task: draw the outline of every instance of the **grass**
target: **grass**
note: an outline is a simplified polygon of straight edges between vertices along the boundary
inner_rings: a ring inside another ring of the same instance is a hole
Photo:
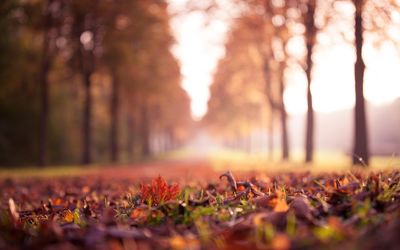
[[[96,165],[92,165],[88,166],[52,166],[41,168],[31,166],[27,167],[0,168],[0,179],[9,178],[21,178],[42,177],[56,177],[75,176],[86,175],[92,173],[94,173],[100,169],[100,167]]]
[[[320,152],[316,153],[314,163],[308,164],[303,164],[303,154],[300,152],[292,152],[290,161],[284,162],[281,161],[279,152],[274,152],[272,162],[265,154],[259,153],[254,153],[250,154],[242,151],[238,151],[222,149],[215,149],[207,154],[199,157],[194,150],[185,148],[173,151],[160,156],[134,162],[133,164],[118,164],[112,167],[128,167],[155,162],[186,161],[201,159],[207,160],[211,167],[217,171],[222,171],[229,170],[238,172],[243,171],[266,171],[270,172],[289,171],[310,171],[314,172],[333,171],[349,171],[352,167],[350,157],[343,154],[331,152]],[[105,165],[94,165],[82,166],[77,165],[69,166],[51,166],[43,168],[33,167],[10,167],[0,168],[0,179],[9,178],[51,177],[78,176],[98,173]],[[391,169],[400,167],[400,158],[394,156],[390,157],[372,157],[370,166],[367,170],[380,170]]]
[[[222,150],[212,154],[210,157],[210,164],[217,170],[224,170],[229,169],[233,171],[266,170],[270,172],[289,171],[304,171],[309,170],[314,172],[333,171],[347,171],[353,168],[350,157],[343,154],[332,152],[319,152],[315,154],[314,163],[306,164],[305,165],[302,152],[294,152],[291,154],[290,161],[281,161],[279,152],[274,152],[272,161],[266,154],[257,153],[251,154],[239,151]],[[391,169],[400,167],[400,158],[393,156],[391,157],[372,157],[370,163],[368,170],[380,170]]]
[[[46,178],[55,177],[78,176],[82,175],[95,174],[101,171],[102,168],[109,166],[108,164],[92,164],[87,166],[79,165],[71,165],[47,166],[42,168],[35,166],[26,166],[16,167],[0,166],[0,179],[9,178],[21,178],[21,179],[33,177],[41,177]],[[164,162],[174,160],[180,160],[185,158],[188,154],[187,150],[177,150],[155,157],[150,157],[136,160],[130,163],[124,162],[116,164],[113,164],[112,168],[122,168],[131,167],[134,165],[144,165],[156,162]]]

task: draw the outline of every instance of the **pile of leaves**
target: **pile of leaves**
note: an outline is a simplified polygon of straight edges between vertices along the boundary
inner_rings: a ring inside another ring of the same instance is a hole
[[[180,183],[168,183],[160,176],[149,182],[140,183],[130,180],[110,180],[99,177],[81,177],[57,179],[1,180],[0,241],[0,249],[157,249],[396,249],[400,244],[400,172],[393,170],[379,173],[351,172],[342,174],[285,173],[272,175],[258,174],[250,178],[244,177],[236,179],[231,172],[227,172],[207,183],[202,183],[190,180]]]

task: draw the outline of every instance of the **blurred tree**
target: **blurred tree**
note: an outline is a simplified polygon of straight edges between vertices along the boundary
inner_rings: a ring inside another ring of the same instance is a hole
[[[96,56],[95,50],[99,47],[100,39],[99,7],[100,1],[79,0],[75,0],[70,3],[71,18],[73,23],[70,37],[73,50],[73,64],[77,65],[83,80],[84,91],[84,95],[82,127],[82,149],[81,164],[87,164],[91,163],[92,159],[91,149],[92,139],[92,76],[95,70]]]
[[[48,81],[48,75],[50,68],[50,29],[52,25],[52,17],[50,7],[54,1],[49,0],[45,1],[43,13],[43,34],[42,57],[42,67],[40,77],[41,91],[41,107],[40,130],[40,135],[39,158],[39,165],[43,167],[46,163],[47,154],[46,150],[48,119],[49,100]]]
[[[315,23],[316,0],[308,0],[305,4],[305,12],[303,15],[303,21],[305,28],[305,37],[307,53],[306,56],[305,70],[307,79],[307,106],[306,131],[305,154],[305,163],[312,162],[313,158],[314,144],[314,115],[313,102],[311,88],[312,79],[313,59],[312,61],[314,47],[316,43],[316,38],[318,30]]]
[[[271,117],[265,115],[267,108],[267,104],[263,94],[264,85],[263,82],[261,59],[258,49],[258,45],[257,35],[260,34],[256,28],[251,25],[252,17],[241,17],[234,23],[226,45],[226,55],[219,63],[211,89],[211,95],[208,105],[208,112],[203,121],[215,132],[221,137],[231,138],[228,142],[231,146],[238,147],[250,151],[252,147],[251,134]]]
[[[268,113],[269,123],[269,143],[268,141],[270,155],[272,154],[273,144],[273,115],[276,110],[280,115],[281,135],[282,159],[289,159],[289,143],[287,125],[287,114],[283,97],[285,86],[285,70],[290,57],[286,50],[287,43],[291,37],[287,21],[288,17],[286,15],[287,6],[284,1],[279,2],[261,1],[254,0],[245,2],[246,7],[241,14],[240,22],[235,23],[233,30],[237,27],[241,26],[241,31],[236,34],[236,40],[242,36],[240,32],[246,33],[247,37],[251,37],[248,42],[235,42],[240,46],[252,46],[258,55],[256,65],[253,64],[253,71],[260,73],[262,77],[254,80],[259,83],[264,81],[264,87],[262,90],[258,89],[262,93],[266,93],[267,100],[269,109]],[[212,97],[209,104],[209,109],[212,113],[212,101]],[[252,87],[248,86],[242,90],[250,91]],[[242,106],[235,108],[236,113],[238,109],[247,109]],[[226,49],[229,53],[229,41],[226,46]],[[239,5],[244,3],[238,0]],[[242,119],[248,121],[249,117]],[[228,119],[232,122],[232,116]],[[240,56],[235,57],[240,59]],[[235,72],[230,73],[235,75]],[[258,88],[257,86],[253,91]]]
[[[171,119],[175,122],[168,125],[170,131],[181,125],[179,117],[189,118],[189,99],[185,100],[179,104],[188,109],[184,112],[178,113],[172,111],[178,107],[174,105],[176,96],[175,94],[184,91],[180,86],[180,73],[179,66],[170,49],[174,41],[169,28],[169,17],[166,3],[162,1],[155,1],[151,0],[136,2],[120,0],[111,11],[110,20],[111,25],[107,26],[104,37],[104,54],[101,60],[103,65],[111,74],[111,99],[110,106],[111,126],[110,141],[111,157],[114,162],[118,159],[118,136],[119,106],[125,103],[132,106],[133,111],[128,112],[129,120],[135,120],[141,128],[139,131],[141,144],[142,152],[144,156],[150,155],[154,147],[152,137],[164,137],[167,133],[165,128],[167,119]],[[130,128],[128,144],[133,148],[133,134]],[[179,97],[177,101],[183,101]]]
[[[255,45],[257,47],[260,58],[263,78],[265,87],[264,90],[268,105],[268,113],[269,117],[268,122],[267,145],[269,159],[273,160],[274,140],[275,113],[280,111],[278,102],[280,98],[279,84],[277,82],[277,72],[273,68],[275,61],[273,53],[272,45],[275,35],[276,30],[272,22],[273,13],[270,12],[271,8],[267,5],[263,6],[262,4],[269,4],[262,1],[253,1],[249,3],[249,8],[245,15],[247,15],[244,20],[247,27],[252,30],[252,33]],[[264,8],[264,12],[257,11]],[[284,144],[282,142],[282,150]]]
[[[75,164],[81,157],[81,162],[106,161],[109,152],[113,161],[130,159],[129,154],[134,153],[132,149],[139,143],[148,145],[148,152],[155,152],[155,138],[165,138],[170,137],[169,141],[181,142],[186,138],[190,122],[189,100],[180,85],[180,73],[179,66],[170,49],[174,41],[170,31],[166,1],[151,0],[135,1],[121,0],[111,1],[107,0],[95,1],[57,0],[35,1],[4,0],[0,4],[0,54],[0,111],[4,119],[0,122],[0,150],[5,153],[0,156],[0,164],[32,164],[37,162],[54,164],[64,163]],[[143,119],[138,114],[143,105],[148,113]],[[143,136],[137,128],[143,125],[149,130]],[[83,108],[76,102],[83,100]],[[103,136],[109,131],[110,137]],[[18,74],[22,69],[25,74]],[[78,123],[82,124],[80,132]],[[36,129],[39,133],[33,133]]]
[[[276,101],[271,94],[271,88],[267,86],[267,94],[271,107],[275,109],[280,113],[281,135],[282,159],[285,160],[289,159],[289,140],[287,126],[287,114],[284,101],[285,79],[285,71],[290,57],[287,51],[287,44],[291,36],[288,24],[287,10],[288,6],[285,1],[272,2],[264,0],[265,19],[268,25],[267,27],[271,30],[270,37],[266,42],[268,43],[270,52],[267,53],[264,57],[267,61],[269,56],[272,60],[266,62],[264,72],[267,74],[266,79],[270,79],[269,72],[274,71],[278,72],[277,79],[278,87],[278,97]],[[270,82],[266,84],[272,84]]]
[[[132,24],[133,18],[141,19],[140,12],[138,9],[137,3],[131,1],[119,0],[113,4],[104,18],[107,18],[104,37],[104,54],[102,57],[102,63],[110,73],[111,79],[110,107],[109,105],[110,117],[110,157],[112,162],[117,162],[119,159],[120,150],[119,149],[119,130],[121,95],[121,90],[128,85],[133,83],[127,80],[127,74],[125,73],[128,69],[127,66],[132,64],[134,52],[132,44],[135,42],[135,39],[140,40],[139,36],[134,37],[138,31]],[[139,27],[142,29],[146,27]]]
[[[391,39],[389,34],[391,26],[390,25],[394,16],[400,12],[400,4],[398,1],[386,0],[382,1],[362,0],[351,0],[355,10],[354,15],[354,45],[356,52],[356,61],[354,66],[355,86],[355,108],[354,139],[353,160],[353,164],[360,165],[368,165],[370,156],[368,142],[368,134],[364,92],[364,85],[365,63],[363,57],[363,47],[365,39],[365,31],[375,34],[376,43],[378,44],[384,40]]]
[[[38,73],[35,67],[36,63],[39,63],[37,49],[38,43],[35,39],[35,34],[31,28],[26,26],[31,17],[27,12],[32,10],[28,7],[29,3],[24,3],[14,0],[6,0],[0,2],[0,81],[0,113],[2,117],[0,123],[0,164],[5,165],[12,165],[32,163],[37,162],[38,153],[37,148],[38,139],[36,134],[31,131],[38,131],[37,121],[39,113],[37,108],[38,100],[36,97],[36,91],[33,79],[37,79]]]
[[[355,76],[355,95],[356,99],[355,108],[355,131],[353,164],[362,164],[364,161],[368,166],[369,162],[368,137],[367,130],[366,119],[365,102],[363,90],[364,80],[365,65],[364,61],[362,57],[362,50],[364,37],[363,34],[363,11],[365,3],[365,0],[353,0],[354,5],[356,10],[355,13],[355,24],[354,28],[356,55],[356,60],[354,68]]]
[[[47,147],[49,120],[49,73],[51,69],[51,65],[56,53],[56,41],[60,34],[60,29],[63,22],[64,10],[64,0],[48,0],[39,3],[42,15],[38,24],[37,31],[42,33],[41,63],[40,78],[40,101],[41,109],[40,113],[39,152],[39,160],[38,164],[43,167],[47,162]]]

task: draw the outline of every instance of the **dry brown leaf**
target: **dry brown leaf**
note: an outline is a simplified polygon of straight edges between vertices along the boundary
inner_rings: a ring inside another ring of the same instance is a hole
[[[313,217],[312,212],[313,209],[310,203],[307,198],[298,196],[300,197],[295,197],[291,203],[290,204],[290,210],[294,211],[295,214],[297,218],[303,219],[309,221],[309,222],[313,222],[315,221]]]
[[[275,202],[273,197],[266,195],[262,196],[261,196],[251,199],[250,201],[258,207],[263,208],[273,208],[275,206]]]

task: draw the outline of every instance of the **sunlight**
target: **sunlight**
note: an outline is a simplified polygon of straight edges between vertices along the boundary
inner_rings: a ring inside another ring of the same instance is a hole
[[[389,42],[384,42],[378,50],[371,45],[367,45],[365,49],[367,53],[365,55],[366,63],[371,70],[366,70],[365,93],[367,100],[379,105],[389,103],[400,97],[400,85],[398,81],[400,74],[399,70],[400,68],[400,51],[394,47],[393,43]]]
[[[0,189],[0,249],[222,249],[342,249],[398,249],[400,224],[400,135],[398,127],[400,121],[400,0],[300,0],[124,0],[116,1],[48,0],[4,0],[0,4]],[[311,107],[312,95],[315,113]]]
[[[207,23],[207,18],[203,13],[197,12],[186,15],[178,16],[173,19],[171,24],[177,40],[177,44],[173,48],[173,52],[179,60],[181,65],[181,73],[183,78],[182,85],[189,95],[191,99],[191,105],[192,115],[194,119],[200,119],[207,111],[207,102],[209,98],[209,87],[212,82],[212,76],[218,61],[224,55],[224,35],[228,28],[227,24],[219,20],[215,20]],[[171,1],[177,5],[172,5],[172,9],[181,7],[184,2],[180,1]]]
[[[192,117],[199,120],[207,111],[207,102],[209,98],[209,89],[218,60],[224,55],[224,38],[229,25],[220,20],[211,20],[206,27],[206,17],[202,14],[195,12],[186,15],[175,17],[171,24],[177,38],[177,43],[173,50],[174,54],[178,57],[182,67],[181,71],[183,76],[182,85],[191,98]],[[331,112],[339,110],[352,108],[354,104],[354,62],[355,58],[353,46],[343,41],[327,47],[326,45],[315,53],[314,61],[315,65],[312,89],[314,104],[314,109],[318,112]],[[399,52],[394,45],[388,42],[383,43],[379,49],[375,48],[372,44],[367,42],[364,49],[364,55],[367,66],[365,76],[365,96],[368,101],[378,105],[389,103],[400,97],[400,86],[394,79],[399,78],[400,59]],[[288,113],[293,114],[298,114],[306,112],[306,81],[304,72],[299,68],[289,70],[286,77],[287,85],[284,97]],[[172,8],[182,7],[186,1],[182,0],[171,0]],[[329,35],[320,34],[323,41],[330,39]],[[290,50],[300,49],[295,45],[291,45]]]
[[[353,80],[354,56],[353,47],[348,44],[339,44],[326,49],[321,49],[316,52],[315,61],[314,79],[312,89],[314,105],[314,109],[318,112],[330,112],[352,108],[354,104],[354,78]],[[367,100],[372,103],[378,105],[382,105],[390,103],[400,96],[400,86],[396,80],[399,76],[400,60],[399,54],[392,44],[385,42],[379,50],[368,43],[365,47],[365,55],[367,67],[365,77],[365,88],[364,93]],[[306,96],[301,94],[306,92],[306,80],[304,74],[300,69],[290,71],[287,80],[289,82],[285,95],[285,102],[289,113],[294,114],[304,113],[306,110]]]

